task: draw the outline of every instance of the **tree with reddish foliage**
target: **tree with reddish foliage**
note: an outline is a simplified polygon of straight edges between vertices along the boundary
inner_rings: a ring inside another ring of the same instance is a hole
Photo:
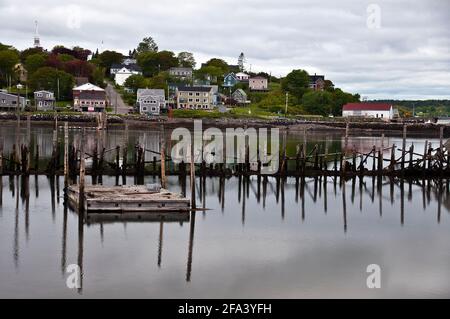
[[[75,77],[91,77],[94,67],[89,63],[85,61],[79,60],[75,60],[71,61],[65,62],[63,67],[64,71],[74,76]]]
[[[63,69],[63,62],[59,59],[57,54],[50,54],[47,59],[45,65],[46,63],[46,66],[54,68],[61,70]]]

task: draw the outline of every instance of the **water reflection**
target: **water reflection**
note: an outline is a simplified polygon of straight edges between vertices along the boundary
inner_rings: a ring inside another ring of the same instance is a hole
[[[281,222],[293,225],[293,219],[314,228],[320,211],[329,218],[340,214],[341,231],[346,237],[357,231],[358,224],[354,224],[355,212],[375,211],[379,219],[392,218],[392,212],[397,214],[397,225],[403,227],[408,224],[409,213],[406,204],[420,203],[419,211],[426,211],[428,219],[433,217],[437,225],[443,221],[443,212],[450,212],[449,180],[417,179],[404,179],[377,177],[356,177],[348,180],[332,177],[298,178],[248,177],[244,176],[228,178],[197,177],[195,181],[197,204],[201,211],[188,214],[160,214],[149,216],[89,216],[79,215],[68,207],[65,200],[60,202],[63,195],[60,191],[63,181],[58,178],[21,176],[17,177],[10,176],[1,178],[0,189],[0,224],[3,230],[12,229],[12,264],[17,273],[22,271],[22,259],[26,260],[24,270],[30,265],[30,254],[36,254],[26,247],[37,241],[43,241],[48,245],[53,245],[45,237],[45,232],[51,232],[56,227],[59,241],[58,268],[64,282],[67,264],[76,263],[80,266],[82,287],[77,291],[82,295],[86,285],[90,285],[93,264],[85,260],[87,250],[88,261],[99,250],[112,244],[118,246],[115,253],[120,260],[123,253],[126,259],[125,244],[104,235],[105,228],[114,230],[116,226],[125,226],[130,223],[144,226],[155,225],[157,233],[155,266],[162,271],[173,268],[174,258],[171,253],[167,256],[164,250],[173,251],[176,242],[178,252],[184,251],[185,279],[186,283],[194,283],[196,267],[202,268],[205,243],[205,238],[198,239],[198,222],[202,221],[203,231],[206,223],[215,222],[213,229],[223,223],[223,227],[234,233],[232,221],[238,218],[244,232],[251,231],[262,211],[267,210]],[[185,178],[172,176],[168,180],[169,188],[190,195],[190,188]],[[133,227],[133,231],[123,241],[136,243],[135,232],[140,229]],[[101,232],[98,240],[102,246],[97,249],[91,229]],[[271,229],[276,223],[276,219],[263,219],[267,229]],[[49,209],[50,227],[47,221],[43,221],[45,209]],[[110,185],[115,184],[115,178],[105,177],[104,183]],[[145,182],[158,182],[158,177],[147,177]],[[370,226],[374,221],[369,215],[365,223]],[[186,233],[181,226],[188,221],[189,227]],[[10,245],[7,241],[1,241],[0,248]],[[180,228],[175,232],[172,224],[179,224]],[[54,258],[45,261],[46,267],[53,268],[48,263]],[[222,216],[222,220],[216,221],[216,213]],[[275,240],[283,234],[273,234]],[[127,182],[131,185],[133,177],[129,177]],[[2,295],[8,294],[0,288]],[[196,214],[201,214],[200,221]],[[34,193],[29,192],[34,188]],[[383,216],[388,212],[388,217]]]

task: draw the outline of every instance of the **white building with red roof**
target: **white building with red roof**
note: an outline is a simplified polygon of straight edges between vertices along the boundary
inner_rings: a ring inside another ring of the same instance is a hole
[[[394,109],[392,105],[388,103],[380,103],[364,102],[359,103],[348,103],[343,106],[342,115],[344,117],[357,117],[380,118],[386,121],[392,120],[394,117]]]

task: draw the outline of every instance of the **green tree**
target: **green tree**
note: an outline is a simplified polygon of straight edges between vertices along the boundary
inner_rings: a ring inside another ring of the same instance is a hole
[[[58,54],[58,59],[62,62],[66,62],[73,61],[75,59],[72,55],[66,54]]]
[[[180,52],[177,57],[179,64],[180,67],[187,67],[194,68],[196,64],[196,62],[193,54],[189,52]]]
[[[303,70],[294,70],[288,74],[281,82],[281,86],[283,90],[289,92],[295,97],[296,97],[298,102],[300,102],[303,95],[307,90],[309,86],[309,76],[307,72]]]
[[[32,74],[28,81],[30,86],[31,90],[49,90],[55,93],[58,98],[58,81],[59,83],[59,100],[65,100],[72,98],[72,89],[74,84],[74,80],[73,76],[63,71],[54,68],[48,67],[42,67]]]
[[[93,64],[92,64],[94,67],[91,77],[90,82],[91,80],[91,83],[95,84],[95,85],[103,87],[105,85],[104,82],[105,73],[104,69],[100,67]]]
[[[110,69],[113,64],[119,64],[121,63],[123,59],[123,55],[120,53],[115,51],[111,51],[107,50],[99,54],[98,58],[100,62],[100,65],[106,69],[109,76],[110,72]]]
[[[309,91],[303,95],[302,99],[302,103],[304,110],[310,114],[314,114],[327,116],[331,113],[333,106],[333,97],[332,93],[325,91]]]
[[[229,67],[227,63],[223,60],[218,58],[213,58],[211,59],[204,64],[207,66],[211,66],[219,68],[222,70],[222,74],[227,73],[229,69]]]
[[[146,52],[156,52],[158,51],[158,47],[156,43],[152,37],[146,37],[139,43],[137,48],[136,50],[138,54]]]
[[[6,81],[7,77],[9,76],[13,76],[14,74],[14,67],[19,61],[19,56],[17,52],[17,51],[9,49],[5,50],[0,51],[0,79]]]
[[[47,59],[47,56],[41,53],[34,53],[36,54],[32,54],[27,57],[24,64],[29,76],[35,72],[35,71],[44,66]]]
[[[36,48],[32,47],[34,48],[28,48],[20,52],[20,58],[21,62],[25,62],[27,57],[34,54],[44,53],[43,49],[39,47],[40,48]]]
[[[178,60],[175,56],[173,52],[169,51],[164,51],[156,52],[148,51],[150,52],[145,52],[138,55],[137,62],[141,67],[145,76],[153,76],[157,74],[162,71],[165,71],[172,67],[178,66]]]
[[[132,75],[127,78],[124,84],[125,87],[131,89],[136,93],[139,88],[144,88],[148,86],[149,84],[148,80],[143,76],[142,75],[134,74],[136,75]]]
[[[345,92],[338,88],[336,88],[332,93],[332,100],[333,98],[331,113],[336,116],[342,115],[341,114],[343,105],[347,103],[358,102],[359,100],[359,95],[353,95],[349,93]]]

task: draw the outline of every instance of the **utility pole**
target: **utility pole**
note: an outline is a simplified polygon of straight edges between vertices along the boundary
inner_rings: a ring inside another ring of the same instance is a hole
[[[57,78],[57,98],[59,102],[60,99],[60,85],[59,78]]]
[[[115,92],[115,114],[117,114],[118,109],[117,104],[118,98],[118,94],[116,90]]]
[[[290,93],[286,92],[286,96],[285,109],[285,117],[287,117],[288,102],[289,94]]]

